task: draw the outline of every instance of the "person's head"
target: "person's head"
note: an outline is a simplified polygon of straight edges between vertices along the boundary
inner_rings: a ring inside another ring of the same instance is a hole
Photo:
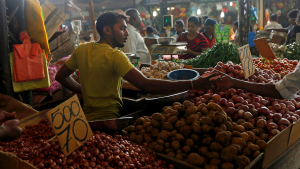
[[[137,9],[131,8],[130,8],[126,10],[125,13],[128,17],[129,15],[129,24],[130,24],[136,28],[137,29],[141,26],[142,20],[140,16],[140,14]]]
[[[209,18],[207,19],[206,19],[204,24],[205,28],[205,33],[208,35],[214,35],[215,33],[214,25],[217,24],[217,21],[213,19]]]
[[[203,24],[207,18],[211,18],[207,15],[203,15],[202,17],[203,19]]]
[[[290,24],[295,25],[296,25],[296,21],[295,23],[299,10],[297,9],[293,9],[295,10],[291,10],[287,15],[287,16],[289,20]]]
[[[181,20],[176,20],[175,23],[175,28],[178,33],[182,33],[184,30],[184,24],[183,20],[179,19]]]
[[[108,41],[110,41],[113,46],[111,47],[124,47],[128,34],[127,29],[126,31],[127,23],[126,25],[127,18],[126,16],[115,12],[108,12],[101,14],[97,19],[96,27],[98,34],[99,32],[100,37]]]
[[[274,13],[270,15],[270,20],[273,21],[277,21],[277,14]]]
[[[198,32],[199,22],[199,18],[196,16],[192,16],[188,18],[188,33],[193,33],[191,34]]]
[[[236,21],[232,24],[234,25],[233,29],[234,33],[237,29],[238,31],[238,21]]]
[[[149,26],[146,27],[146,33],[149,34],[153,34],[154,32],[154,31],[153,27],[149,25]]]

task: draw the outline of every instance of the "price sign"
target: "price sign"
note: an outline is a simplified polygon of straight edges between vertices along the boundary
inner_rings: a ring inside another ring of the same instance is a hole
[[[91,138],[93,134],[88,122],[87,121],[83,111],[80,105],[77,95],[76,95],[71,98],[50,111],[46,113],[48,119],[51,123],[58,140],[60,146],[65,156],[67,156],[70,154],[84,143],[90,138]]]
[[[255,73],[255,68],[253,64],[253,60],[252,59],[249,45],[248,44],[243,46],[239,48],[238,49],[239,55],[242,65],[244,73],[244,76],[246,80],[249,76],[250,76]]]
[[[273,35],[271,41],[271,43],[275,43],[281,45],[282,37],[278,35]]]
[[[262,38],[254,40],[254,43],[255,45],[262,57],[265,57],[267,59],[272,60],[276,59],[276,57],[270,47],[266,39],[265,38]]]

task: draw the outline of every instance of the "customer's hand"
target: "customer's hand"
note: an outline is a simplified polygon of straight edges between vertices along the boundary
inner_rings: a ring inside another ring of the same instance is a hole
[[[0,125],[2,125],[5,121],[13,119],[16,119],[17,118],[16,113],[17,112],[9,113],[3,110],[0,110]]]
[[[231,88],[233,87],[233,78],[230,76],[217,70],[215,70],[212,72],[216,75],[218,75],[221,77],[213,80],[210,80],[215,83],[217,86],[216,90],[219,91],[226,91]]]
[[[217,89],[216,81],[210,79],[212,78],[218,75],[216,74],[218,73],[214,73],[206,77],[200,77],[196,80],[193,81],[193,83],[194,87],[192,87],[196,90],[200,90],[202,91],[209,90],[216,91]]]
[[[19,138],[22,132],[23,132],[22,128],[18,127],[18,126],[20,122],[19,120],[15,119],[13,120],[9,120],[5,122],[4,121],[5,132],[5,136],[1,141],[5,142],[9,142]]]

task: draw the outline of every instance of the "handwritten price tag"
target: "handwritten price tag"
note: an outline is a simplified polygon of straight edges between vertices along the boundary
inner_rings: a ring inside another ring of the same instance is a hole
[[[242,65],[244,73],[244,76],[246,80],[249,76],[250,76],[255,73],[255,68],[253,64],[253,60],[252,59],[250,50],[249,45],[245,45],[239,48],[238,49],[239,55]]]
[[[84,143],[90,138],[91,138],[93,134],[88,122],[87,121],[79,102],[77,95],[76,95],[71,98],[50,111],[46,113],[47,117],[51,124],[57,137],[59,143],[65,156],[67,156],[70,154]]]
[[[275,43],[281,45],[282,37],[278,35],[273,35],[271,41],[271,43]]]

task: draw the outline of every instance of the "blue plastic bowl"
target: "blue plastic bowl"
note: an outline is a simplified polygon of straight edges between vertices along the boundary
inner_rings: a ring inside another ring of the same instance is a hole
[[[175,81],[178,80],[194,80],[198,78],[199,77],[199,73],[197,71],[189,69],[179,69],[168,73],[167,75],[168,79]]]

